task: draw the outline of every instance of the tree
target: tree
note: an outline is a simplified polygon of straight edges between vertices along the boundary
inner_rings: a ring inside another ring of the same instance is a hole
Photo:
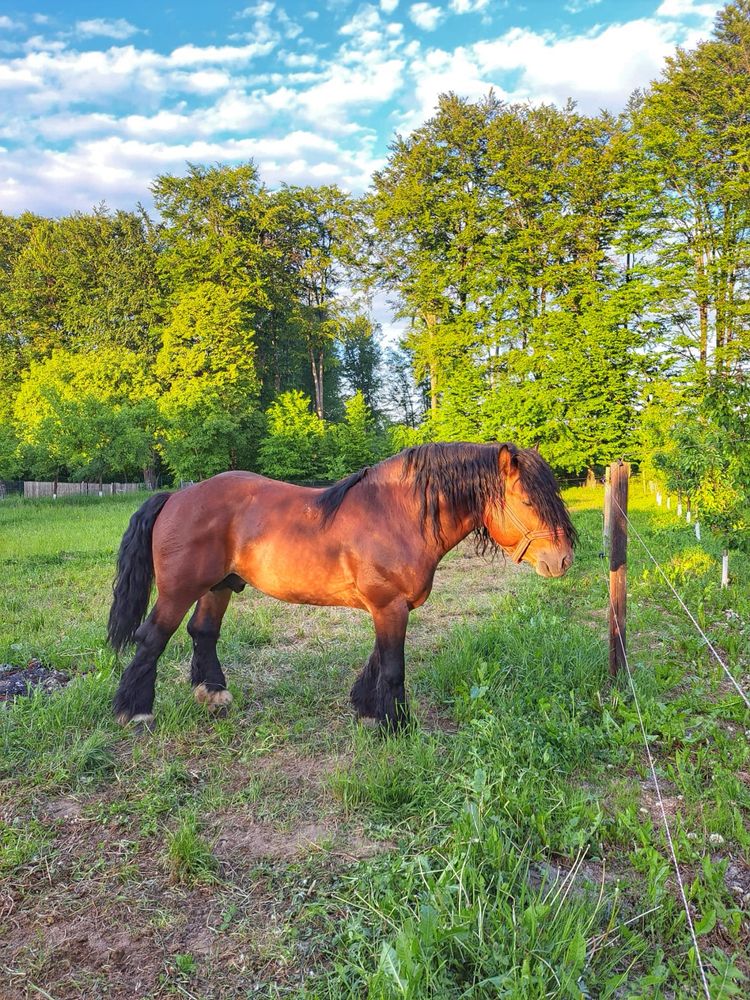
[[[258,382],[254,364],[253,332],[245,322],[244,291],[205,281],[184,292],[172,311],[170,322],[163,331],[163,345],[156,361],[155,372],[164,387],[158,403],[164,426],[161,449],[165,460],[176,475],[183,480],[203,478],[227,469],[248,467],[253,464],[261,423],[256,409]]]
[[[387,166],[375,176],[369,203],[375,262],[371,280],[396,293],[412,323],[404,342],[414,360],[415,377],[429,381],[430,410],[426,434],[434,439],[479,439],[508,436],[525,444],[541,442],[546,454],[566,468],[578,468],[631,450],[647,326],[642,321],[645,293],[616,253],[623,210],[618,177],[624,140],[620,126],[608,116],[585,117],[569,105],[563,109],[504,105],[491,94],[477,105],[449,94],[441,98],[435,116],[407,139],[397,139]]]
[[[655,85],[630,108],[632,154],[627,168],[638,209],[633,211],[632,238],[644,249],[644,270],[654,287],[654,312],[661,317],[664,330],[661,348],[662,368],[670,383],[671,405],[659,415],[648,414],[645,458],[663,474],[670,486],[698,495],[707,520],[720,530],[741,520],[741,510],[750,508],[750,485],[744,472],[748,459],[747,381],[750,363],[750,187],[747,182],[747,150],[750,145],[750,1],[730,2],[718,16],[714,36],[689,52],[678,50]]]
[[[154,386],[150,382],[141,357],[129,351],[110,348],[95,352],[73,352],[58,348],[48,359],[32,363],[24,375],[14,406],[15,426],[26,465],[36,476],[57,478],[64,469],[76,478],[102,481],[103,477],[141,475],[153,462],[157,417]]]
[[[733,370],[742,340],[746,339],[750,268],[750,188],[747,183],[747,150],[750,145],[750,73],[750,1],[740,0],[727,6],[718,16],[715,35],[690,52],[679,50],[668,59],[662,76],[631,112],[631,137],[638,154],[631,159],[632,182],[642,203],[640,236],[653,261],[651,272],[659,287],[659,297],[678,334],[671,342],[684,359],[697,362],[696,377],[702,386],[712,371]]]
[[[362,392],[358,392],[345,402],[345,420],[341,423],[329,428],[328,456],[326,466],[326,472],[332,479],[337,479],[366,466],[376,463],[384,455],[385,443],[376,428],[372,412],[366,402]]]
[[[304,481],[322,479],[325,475],[325,423],[311,409],[310,399],[300,392],[295,390],[283,394],[270,406],[266,414],[268,433],[261,443],[259,448],[260,468],[263,473],[274,478]]]
[[[30,230],[28,238],[13,265],[8,305],[26,361],[48,357],[54,349],[90,350],[117,344],[127,349],[154,355],[156,347],[155,329],[160,321],[161,292],[156,271],[156,251],[152,229],[144,213],[109,212],[103,205],[90,214],[76,213],[58,220],[39,220]]]
[[[414,356],[416,378],[428,379],[432,417],[436,418],[441,391],[452,379],[456,365],[470,364],[481,320],[481,277],[485,272],[487,242],[486,205],[487,194],[485,148],[488,125],[503,107],[493,94],[477,105],[449,93],[440,97],[437,114],[407,138],[396,137],[386,167],[374,175],[373,187],[365,206],[370,219],[370,231],[363,254],[371,260],[371,281],[396,294],[401,304],[401,314],[412,321],[407,343]],[[474,314],[475,323],[463,322],[466,313]]]
[[[284,226],[291,236],[289,249],[300,327],[307,349],[315,409],[319,418],[323,419],[326,411],[325,375],[334,357],[335,340],[341,335],[342,309],[336,295],[344,277],[343,263],[347,258],[347,232],[352,223],[354,206],[351,199],[336,186],[316,187],[283,187],[276,196]]]
[[[381,330],[369,317],[362,313],[356,313],[350,317],[345,317],[342,323],[340,333],[340,348],[339,375],[345,386],[353,393],[361,393],[365,403],[372,413],[377,413],[382,382],[381,372],[382,356],[380,345],[376,336]]]
[[[163,248],[158,264],[171,302],[155,369],[164,389],[159,405],[165,424],[162,446],[163,457],[178,477],[188,479],[206,477],[224,469],[252,466],[262,423],[257,407],[260,386],[255,361],[255,324],[270,304],[267,292],[269,251],[264,238],[268,200],[253,163],[234,167],[189,165],[186,176],[160,175],[152,186],[155,202],[164,220],[159,235]]]

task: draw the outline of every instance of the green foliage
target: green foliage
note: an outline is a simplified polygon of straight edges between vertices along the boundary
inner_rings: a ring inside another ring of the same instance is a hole
[[[522,444],[540,443],[543,451],[560,468],[577,470],[634,450],[635,408],[642,370],[643,331],[636,320],[641,301],[612,257],[621,208],[615,189],[622,144],[621,128],[606,115],[588,119],[570,106],[563,109],[506,106],[491,96],[476,105],[450,95],[441,99],[436,115],[407,139],[398,139],[386,168],[376,175],[370,202],[377,253],[372,280],[397,293],[412,324],[405,343],[413,353],[416,377],[429,379],[430,391],[429,437],[441,439],[513,439]]]
[[[156,362],[155,373],[166,388],[158,404],[164,425],[161,449],[166,461],[181,479],[200,479],[229,468],[243,468],[252,463],[260,427],[255,407],[258,385],[254,362],[253,332],[243,319],[243,293],[228,290],[220,284],[201,282],[184,293],[173,309],[170,321],[163,332],[163,345]]]
[[[313,480],[325,477],[325,424],[311,409],[310,399],[298,391],[291,391],[281,395],[271,406],[267,412],[267,435],[261,443],[259,456],[260,466],[263,473],[274,478],[298,480]]]
[[[37,475],[57,477],[63,468],[77,478],[97,480],[109,475],[125,474],[138,475],[152,459],[157,421],[154,386],[150,382],[145,358],[127,350],[112,347],[80,353],[58,348],[45,360],[32,363],[24,373],[14,404],[15,429],[24,465]]]
[[[375,427],[373,416],[362,392],[358,392],[345,402],[345,420],[340,424],[329,427],[328,433],[326,473],[333,479],[338,479],[349,473],[377,462],[384,454],[384,440]]]
[[[750,325],[750,189],[747,183],[747,150],[750,145],[750,0],[734,0],[719,13],[712,37],[667,59],[661,77],[633,97],[622,116],[582,114],[574,105],[508,105],[491,92],[479,101],[444,93],[433,115],[407,136],[397,136],[368,193],[357,202],[335,185],[265,188],[255,164],[187,165],[183,176],[164,174],[151,184],[159,222],[142,212],[110,212],[106,207],[57,219],[0,216],[0,475],[145,476],[151,481],[160,462],[174,478],[195,479],[229,468],[255,467],[294,479],[337,475],[384,452],[364,413],[345,413],[344,401],[359,394],[391,446],[425,440],[507,440],[537,446],[560,471],[583,472],[622,456],[634,459],[673,489],[699,497],[705,522],[724,535],[744,528],[750,507]],[[364,298],[377,288],[390,294],[407,326],[400,349],[383,351]],[[108,382],[123,386],[112,351],[137,360],[144,375],[139,390],[110,390]],[[289,393],[309,396],[319,424],[308,426]],[[74,376],[74,358],[87,375]]]

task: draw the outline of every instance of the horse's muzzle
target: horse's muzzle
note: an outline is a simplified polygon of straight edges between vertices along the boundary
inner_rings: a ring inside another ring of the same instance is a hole
[[[538,575],[549,578],[559,578],[565,575],[570,568],[574,560],[572,551],[564,553],[545,553],[539,556],[535,564],[535,569]]]

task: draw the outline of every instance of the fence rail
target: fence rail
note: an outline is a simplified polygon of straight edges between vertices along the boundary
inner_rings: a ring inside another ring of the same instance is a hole
[[[100,483],[81,482],[71,483],[65,482],[25,481],[23,485],[23,494],[24,498],[59,497],[77,495],[107,496],[135,492],[145,489],[145,483]]]

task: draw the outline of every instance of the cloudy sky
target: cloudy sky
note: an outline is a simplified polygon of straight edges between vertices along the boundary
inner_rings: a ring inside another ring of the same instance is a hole
[[[620,109],[631,91],[658,75],[665,56],[677,45],[692,46],[708,33],[720,4],[693,0],[445,0],[431,2],[328,0],[315,4],[289,0],[262,0],[250,6],[218,0],[208,3],[68,0],[64,3],[9,2],[0,7],[0,210],[14,214],[27,208],[54,216],[104,200],[113,207],[131,207],[139,200],[148,203],[148,183],[158,172],[180,172],[186,160],[197,162],[256,160],[267,183],[335,182],[359,192],[383,160],[393,131],[407,132],[429,115],[439,93],[451,90],[476,98],[492,87],[506,99],[561,102],[572,96],[584,110]]]

